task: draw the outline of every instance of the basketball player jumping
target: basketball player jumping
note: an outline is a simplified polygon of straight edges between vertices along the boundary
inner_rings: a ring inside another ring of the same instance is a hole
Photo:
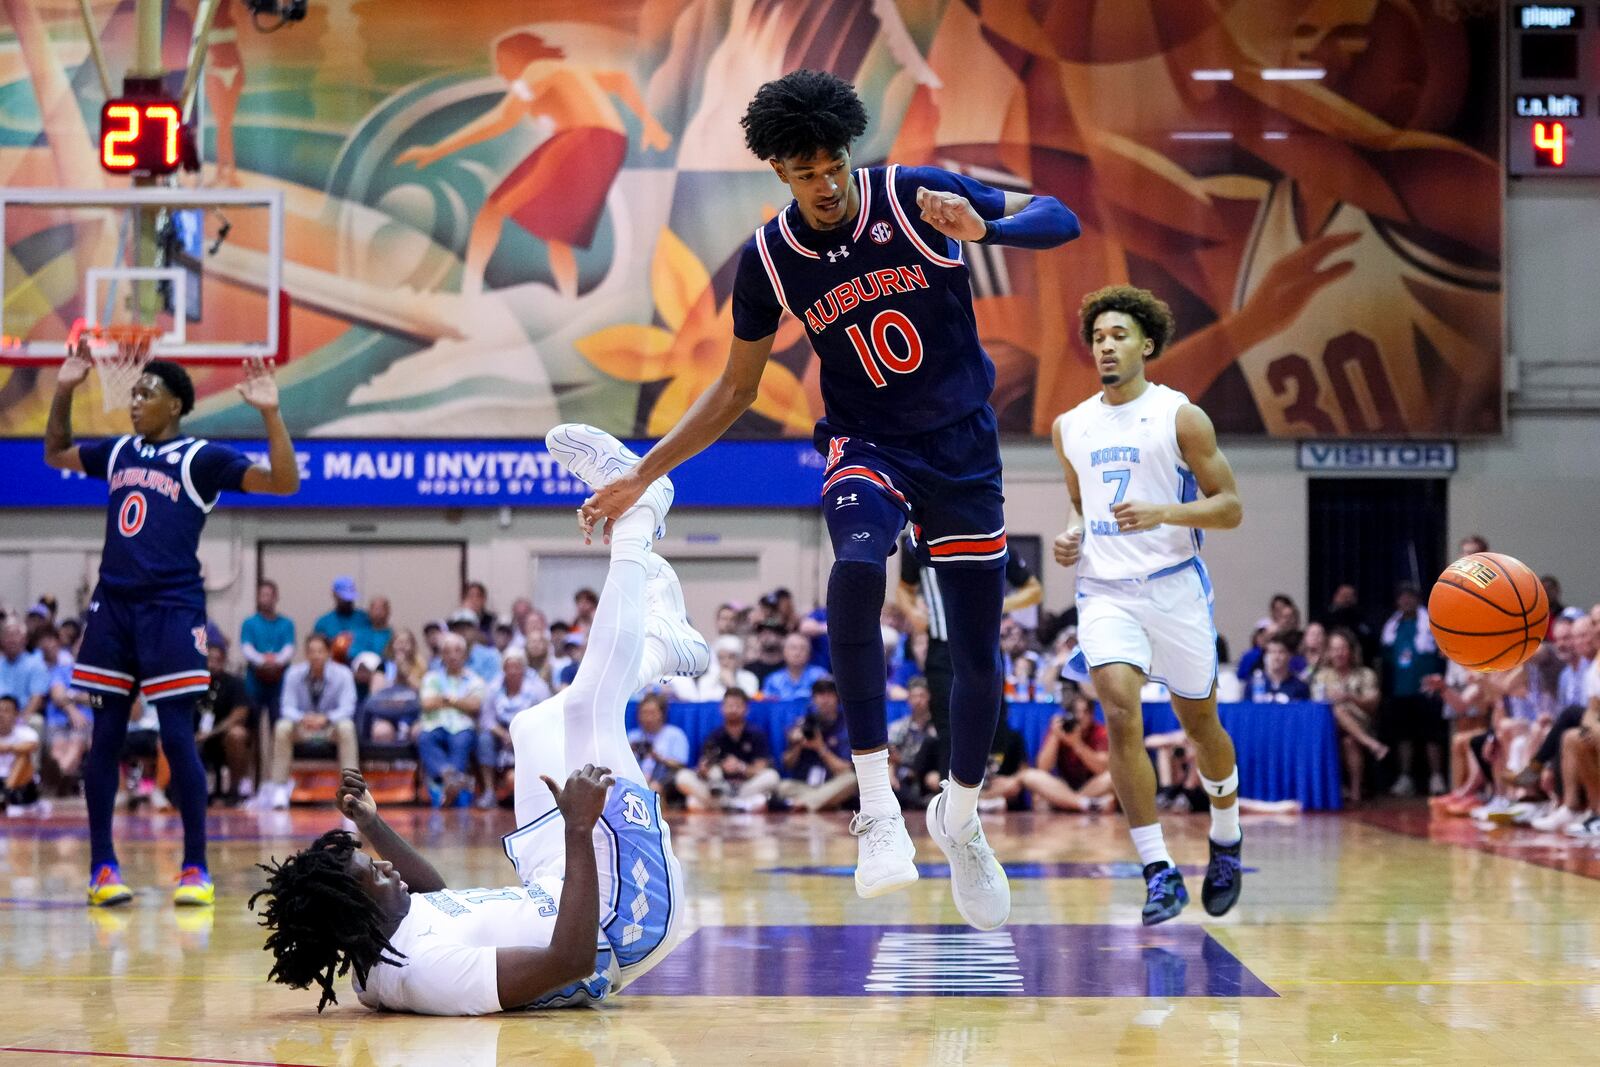
[[[1153,925],[1177,916],[1189,895],[1163,841],[1155,802],[1156,780],[1144,743],[1140,691],[1147,678],[1165,683],[1182,728],[1195,745],[1201,779],[1211,805],[1210,860],[1202,896],[1208,914],[1223,915],[1238,901],[1242,879],[1235,751],[1218,718],[1216,695],[1217,654],[1211,581],[1199,556],[1203,528],[1236,528],[1243,515],[1232,469],[1218,447],[1211,420],[1182,393],[1146,380],[1144,367],[1171,341],[1175,326],[1169,307],[1146,290],[1116,285],[1086,296],[1080,312],[1082,336],[1093,352],[1103,389],[1057,419],[1052,432],[1078,521],[1055,540],[1054,557],[1063,566],[1076,566],[1080,648],[1105,714],[1110,740],[1110,771],[1148,882],[1143,924]]]
[[[889,779],[880,615],[885,597],[887,559],[909,520],[918,554],[939,572],[953,658],[950,780],[926,812],[929,831],[950,859],[954,902],[968,923],[983,930],[1001,925],[1009,913],[1010,889],[977,820],[976,807],[1000,709],[1002,680],[998,644],[1007,551],[996,421],[988,402],[996,373],[977,336],[963,240],[1039,249],[1061,245],[1079,235],[1078,218],[1054,198],[1002,192],[960,175],[933,168],[851,168],[850,146],[867,128],[867,113],[851,86],[830,74],[802,69],[760,87],[742,120],[747,146],[788,185],[795,198],[746,243],[733,287],[734,342],[723,375],[635,468],[585,501],[581,517],[585,530],[623,515],[654,480],[717,440],[752,405],[784,311],[802,318],[820,362],[824,413],[813,439],[827,457],[823,508],[836,556],[826,593],[831,659],[849,731],[862,808],[850,827],[860,841],[855,884],[861,897],[877,897],[917,880],[914,851]]]
[[[174,901],[182,906],[214,903],[214,888],[207,869],[205,831],[207,780],[194,742],[194,704],[211,685],[207,662],[206,599],[196,550],[205,521],[223,490],[290,495],[300,486],[292,442],[279,412],[277,387],[263,361],[252,362],[238,390],[245,402],[261,411],[269,448],[269,465],[255,464],[236,450],[182,434],[180,419],[194,408],[195,390],[187,373],[177,362],[150,360],[131,391],[132,434],[80,446],[72,443],[71,400],[92,366],[86,337],[70,350],[59,372],[45,435],[45,462],[53,468],[79,472],[110,482],[110,501],[98,583],[92,597],[72,685],[88,693],[95,709],[93,736],[82,774],[90,829],[90,905],[109,906],[131,902],[133,893],[122,881],[111,835],[119,762],[135,689],[158,710],[162,748],[168,760],[184,829],[184,853]],[[143,359],[149,342],[139,341],[137,357]]]
[[[276,956],[270,978],[296,988],[320,985],[319,1009],[335,999],[334,978],[351,969],[358,998],[370,1008],[443,1015],[468,1015],[593,1003],[621,990],[664,958],[673,945],[681,916],[682,874],[659,803],[629,746],[623,717],[631,693],[666,674],[699,675],[710,666],[709,646],[688,624],[676,574],[651,548],[673,499],[672,483],[662,477],[614,524],[609,571],[590,630],[587,651],[571,688],[515,716],[510,727],[518,761],[517,830],[503,840],[521,883],[508,888],[448,889],[440,873],[380,817],[359,773],[346,768],[337,804],[367,838],[370,855],[346,831],[330,830],[309,848],[270,867],[262,925],[272,931],[265,946]],[[567,427],[557,427],[547,439],[551,452],[574,474],[597,488],[638,460],[610,435],[589,432],[576,447]],[[569,768],[564,788],[554,783]]]

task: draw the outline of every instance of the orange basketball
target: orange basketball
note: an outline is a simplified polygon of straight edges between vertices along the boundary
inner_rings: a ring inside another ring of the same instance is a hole
[[[1496,552],[1473,553],[1450,564],[1435,583],[1428,600],[1431,629],[1440,649],[1450,660],[1469,669],[1489,672],[1510,670],[1530,658],[1537,650],[1546,632],[1549,620],[1549,601],[1542,583],[1528,567],[1515,558]]]
[[[353,633],[346,631],[336,635],[330,645],[330,653],[333,659],[342,664],[348,664],[350,657],[350,652],[353,642]]]

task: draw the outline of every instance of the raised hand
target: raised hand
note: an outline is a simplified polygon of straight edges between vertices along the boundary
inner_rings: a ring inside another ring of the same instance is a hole
[[[604,810],[607,793],[614,780],[609,769],[586,764],[583,768],[572,772],[564,786],[558,786],[549,776],[540,776],[550,790],[569,829],[575,828],[583,830],[591,829]]]
[[[277,385],[265,360],[258,357],[249,360],[246,364],[246,378],[236,386],[237,391],[248,405],[263,412],[275,409],[279,406],[279,393]]]
[[[377,807],[360,772],[356,769],[344,768],[342,772],[342,780],[336,795],[336,805],[342,815],[350,819],[359,828],[368,827],[377,817]]]
[[[57,384],[59,388],[74,389],[85,381],[93,364],[86,330],[68,342],[66,356],[58,372]]]
[[[918,186],[916,197],[922,219],[946,236],[959,241],[975,241],[983,237],[986,231],[985,223],[967,199],[957,194],[932,190]]]

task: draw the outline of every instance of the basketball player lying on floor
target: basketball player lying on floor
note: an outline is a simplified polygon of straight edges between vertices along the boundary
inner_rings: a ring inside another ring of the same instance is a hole
[[[516,797],[518,829],[503,840],[521,884],[505,888],[449,889],[439,872],[381,817],[358,771],[346,769],[336,803],[366,839],[366,849],[345,830],[330,830],[308,848],[268,867],[269,883],[250,900],[266,897],[262,920],[275,961],[268,977],[295,988],[321,987],[318,1010],[335,1001],[334,978],[351,971],[357,996],[369,1008],[443,1015],[468,1015],[593,1003],[621,990],[664,958],[675,942],[680,917],[682,875],[660,809],[625,735],[624,712],[631,693],[667,674],[699,675],[710,666],[709,646],[687,622],[679,583],[669,564],[651,551],[674,495],[671,482],[662,477],[612,530],[610,567],[574,685],[515,717],[510,727],[519,770]],[[594,488],[634,458],[614,438],[602,443],[601,454],[575,454],[556,443],[553,430],[551,452]]]

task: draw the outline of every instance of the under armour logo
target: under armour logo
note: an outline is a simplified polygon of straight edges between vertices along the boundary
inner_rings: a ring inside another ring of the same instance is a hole
[[[842,494],[836,497],[836,508],[841,508],[854,505],[858,503],[858,494],[853,493],[846,495]]]
[[[154,449],[146,447],[140,450],[140,455],[144,458],[148,459],[153,457],[155,453]]]
[[[852,540],[859,541],[864,541],[869,539],[873,536],[870,531],[862,531],[852,534]]]
[[[840,259],[847,258],[850,254],[847,246],[841,245],[837,251],[829,251],[825,253],[831,263],[836,262]]]
[[[90,602],[89,608],[90,612],[97,612],[100,606],[99,601],[95,600]]]

